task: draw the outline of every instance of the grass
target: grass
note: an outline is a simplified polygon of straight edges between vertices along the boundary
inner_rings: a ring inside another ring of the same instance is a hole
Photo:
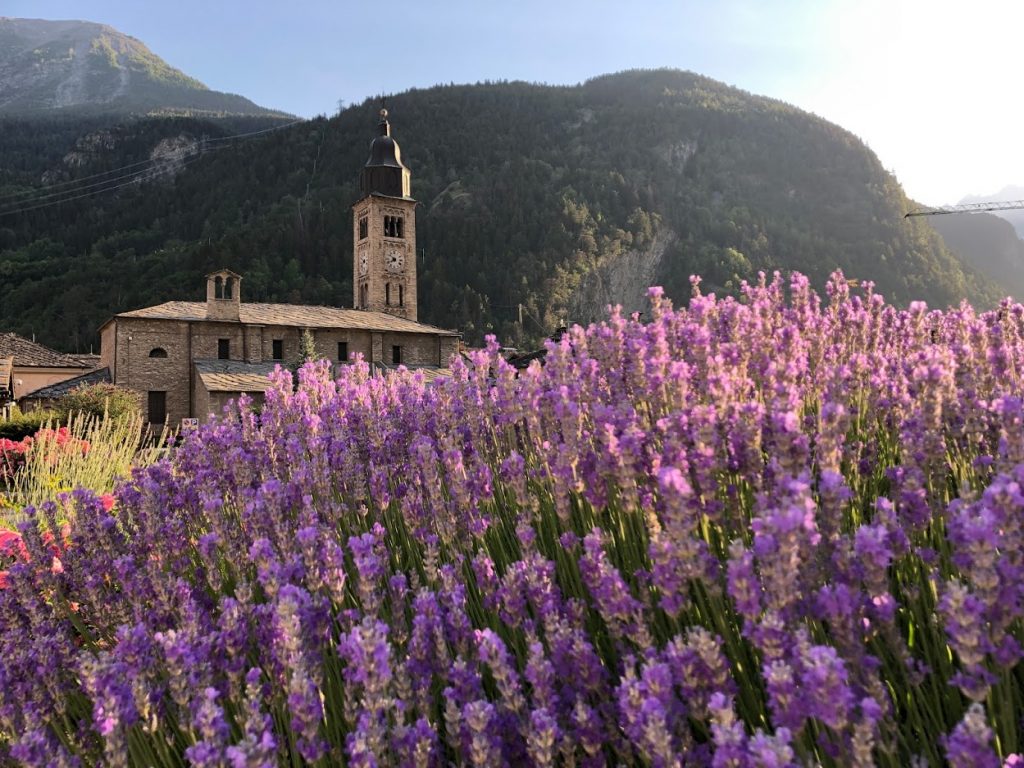
[[[111,493],[118,479],[128,476],[132,468],[151,464],[159,455],[166,441],[166,431],[154,440],[150,440],[141,416],[132,414],[115,417],[103,417],[79,413],[72,416],[66,425],[69,439],[67,445],[59,446],[53,432],[41,432],[26,454],[24,467],[16,473],[6,489],[0,486],[0,528],[13,526],[21,519],[24,507],[38,505],[77,488],[87,488],[99,494]],[[81,450],[82,440],[89,445],[87,450]],[[48,428],[56,430],[56,424],[47,424]]]

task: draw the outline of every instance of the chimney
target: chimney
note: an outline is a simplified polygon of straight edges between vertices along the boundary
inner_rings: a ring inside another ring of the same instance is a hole
[[[207,320],[215,320],[236,322],[240,321],[240,290],[241,276],[228,270],[224,269],[207,275],[207,287],[206,312]]]

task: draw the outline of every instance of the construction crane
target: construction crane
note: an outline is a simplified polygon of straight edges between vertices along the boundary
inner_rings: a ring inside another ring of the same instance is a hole
[[[1024,199],[1015,201],[970,203],[955,205],[943,206],[935,208],[921,208],[915,209],[905,214],[904,218],[923,216],[963,213],[986,212],[999,210],[1024,209]]]

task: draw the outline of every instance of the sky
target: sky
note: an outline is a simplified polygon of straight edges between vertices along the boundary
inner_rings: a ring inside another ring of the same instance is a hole
[[[334,113],[342,105],[414,87],[506,79],[567,85],[623,69],[669,67],[694,71],[754,93],[780,99],[839,124],[861,137],[916,201],[928,205],[952,204],[967,195],[991,196],[1008,185],[1024,185],[1024,148],[1021,144],[1024,105],[1019,86],[1024,3],[1019,0],[789,0],[513,0],[397,0],[358,2],[343,0],[0,0],[0,15],[52,19],[83,19],[105,23],[137,38],[166,61],[217,90],[239,93],[258,103],[306,117]]]

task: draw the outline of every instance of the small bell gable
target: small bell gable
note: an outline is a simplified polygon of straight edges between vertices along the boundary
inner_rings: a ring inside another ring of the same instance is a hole
[[[207,293],[206,304],[208,320],[233,321],[237,323],[240,319],[240,306],[241,302],[240,291],[241,276],[227,269],[223,269],[206,275]]]

